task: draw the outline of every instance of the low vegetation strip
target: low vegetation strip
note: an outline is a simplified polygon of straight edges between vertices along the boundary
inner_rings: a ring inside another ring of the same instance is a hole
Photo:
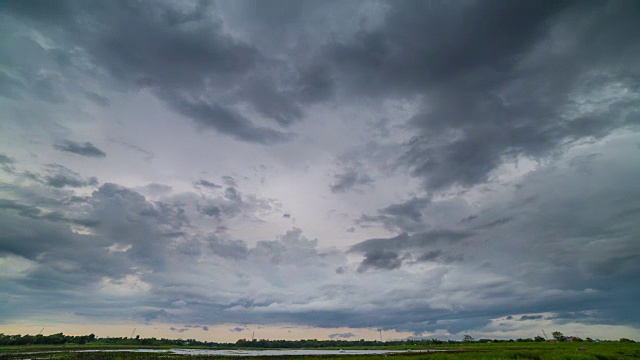
[[[418,360],[495,359],[565,360],[569,359],[600,360],[619,360],[640,359],[640,344],[628,339],[616,341],[601,341],[564,336],[558,332],[553,332],[553,342],[543,338],[508,340],[474,339],[467,335],[460,341],[431,339],[391,341],[306,340],[251,340],[241,339],[233,343],[204,342],[192,339],[120,338],[99,338],[94,335],[70,336],[61,333],[50,335],[10,335],[0,334],[0,360],[17,359],[170,359],[186,358],[196,359],[252,357],[272,360],[281,358],[289,360],[328,357],[332,359],[381,359],[385,358]]]

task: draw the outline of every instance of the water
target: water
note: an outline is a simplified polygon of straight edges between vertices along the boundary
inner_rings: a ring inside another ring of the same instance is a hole
[[[329,355],[373,355],[418,352],[426,352],[447,351],[445,350],[378,350],[374,349],[370,350],[315,350],[293,349],[271,350],[220,350],[198,349],[184,349],[177,348],[173,349],[129,349],[107,350],[73,350],[64,352],[131,352],[154,353],[169,353],[183,355],[203,355],[247,357],[256,356],[292,356],[296,355],[300,356]],[[32,355],[37,353],[28,353]],[[53,353],[58,351],[50,351]]]
[[[274,350],[211,350],[189,349],[171,349],[170,351],[175,354],[207,355],[242,356],[271,356],[296,355],[300,356],[311,355],[374,355],[396,353],[419,352],[429,352],[429,350],[412,351],[406,350],[306,350],[296,349]]]

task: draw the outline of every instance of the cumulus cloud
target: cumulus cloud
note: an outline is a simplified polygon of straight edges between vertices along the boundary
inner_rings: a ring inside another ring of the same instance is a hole
[[[114,184],[103,184],[83,202],[52,202],[46,210],[28,203],[34,198],[26,195],[31,188],[24,188],[22,201],[2,201],[3,255],[27,258],[34,264],[16,291],[49,291],[60,297],[60,302],[51,302],[51,309],[61,309],[72,293],[76,302],[102,308],[96,316],[115,313],[116,309],[77,294],[92,283],[112,289],[122,304],[129,304],[128,314],[144,321],[225,321],[249,324],[258,314],[264,323],[289,322],[331,327],[343,326],[364,327],[376,325],[419,333],[443,329],[453,333],[486,326],[495,318],[519,312],[519,320],[539,320],[529,315],[542,307],[558,314],[598,309],[582,321],[594,322],[602,316],[636,321],[622,312],[631,305],[634,289],[622,286],[612,293],[611,306],[598,305],[602,279],[625,278],[637,268],[628,245],[632,235],[602,238],[612,225],[623,226],[631,234],[638,232],[631,218],[617,217],[619,210],[634,209],[634,202],[607,215],[601,211],[583,212],[578,219],[563,207],[593,208],[587,204],[603,199],[584,197],[581,204],[572,203],[573,192],[598,194],[597,188],[610,186],[596,180],[577,190],[574,180],[582,176],[578,169],[570,176],[559,170],[541,169],[528,174],[506,201],[502,192],[494,192],[486,208],[473,209],[450,221],[454,228],[365,240],[351,247],[348,253],[319,247],[318,240],[308,238],[297,227],[276,238],[262,240],[252,244],[220,234],[201,235],[188,229],[197,218],[197,197],[167,195],[153,202],[134,190]],[[73,234],[67,215],[54,221],[42,215],[63,210],[77,217],[101,219],[89,235]],[[611,162],[595,163],[590,167],[594,175],[606,177],[622,172],[614,179],[627,179],[637,170],[626,167],[623,159],[611,167]],[[617,191],[609,194],[612,203],[637,191],[635,184],[619,180]],[[439,199],[420,205],[426,215],[434,206],[439,212],[450,207],[451,200]],[[585,271],[580,275],[563,265],[568,258]],[[188,243],[196,244],[200,251],[188,252],[180,250]],[[393,290],[379,292],[379,283],[393,284]],[[539,192],[551,183],[557,187],[553,192]],[[500,249],[516,246],[507,258]],[[175,331],[186,331],[196,325],[175,327]],[[348,260],[351,255],[362,256],[357,262]],[[511,213],[512,221],[503,221],[506,213]],[[47,285],[56,280],[58,291]],[[530,229],[540,223],[548,224],[543,228]],[[362,308],[363,296],[371,305]],[[536,201],[523,201],[538,193]],[[612,160],[616,156],[604,154],[602,158]],[[41,242],[44,236],[56,242]],[[46,187],[54,197],[56,189]],[[515,239],[506,234],[522,234]],[[394,317],[381,316],[382,310]],[[418,218],[428,224],[429,218]],[[621,262],[623,256],[631,260]]]

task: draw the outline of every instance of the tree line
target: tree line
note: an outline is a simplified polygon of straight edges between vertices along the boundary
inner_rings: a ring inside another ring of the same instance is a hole
[[[42,344],[47,345],[76,344],[84,344],[96,341],[96,337],[94,334],[77,336],[69,336],[62,333],[58,333],[46,336],[41,334],[35,335],[10,335],[0,334],[0,345],[38,345]]]
[[[0,334],[0,346],[21,345],[52,345],[73,344],[116,345],[151,346],[199,346],[213,348],[259,348],[264,349],[275,348],[279,349],[296,348],[338,348],[361,347],[400,346],[425,346],[447,344],[474,343],[529,342],[542,342],[548,340],[538,336],[534,338],[501,340],[495,339],[475,339],[469,335],[464,335],[462,341],[450,340],[426,339],[413,339],[390,341],[385,342],[374,340],[319,340],[315,339],[291,340],[240,339],[233,343],[208,342],[191,339],[140,338],[140,336],[132,337],[110,337],[98,338],[93,334],[76,336],[66,335],[60,333],[49,335],[10,335]],[[568,337],[559,332],[553,332],[553,336],[556,341],[571,341],[575,342],[592,341],[589,337],[584,340],[576,337]],[[626,338],[621,338],[619,342],[636,342]]]

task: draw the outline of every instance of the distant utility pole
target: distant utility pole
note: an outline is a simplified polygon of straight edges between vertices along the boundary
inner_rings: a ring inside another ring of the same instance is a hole
[[[548,338],[546,334],[542,328],[542,331],[544,335],[546,340],[548,340]]]
[[[132,333],[130,337],[133,338],[133,336],[136,330],[136,328],[135,327],[133,331],[132,332]]]
[[[255,335],[255,331],[253,331],[252,334],[252,342],[253,342]]]
[[[44,327],[43,327],[38,334],[38,335],[42,334],[42,333],[44,329]]]

